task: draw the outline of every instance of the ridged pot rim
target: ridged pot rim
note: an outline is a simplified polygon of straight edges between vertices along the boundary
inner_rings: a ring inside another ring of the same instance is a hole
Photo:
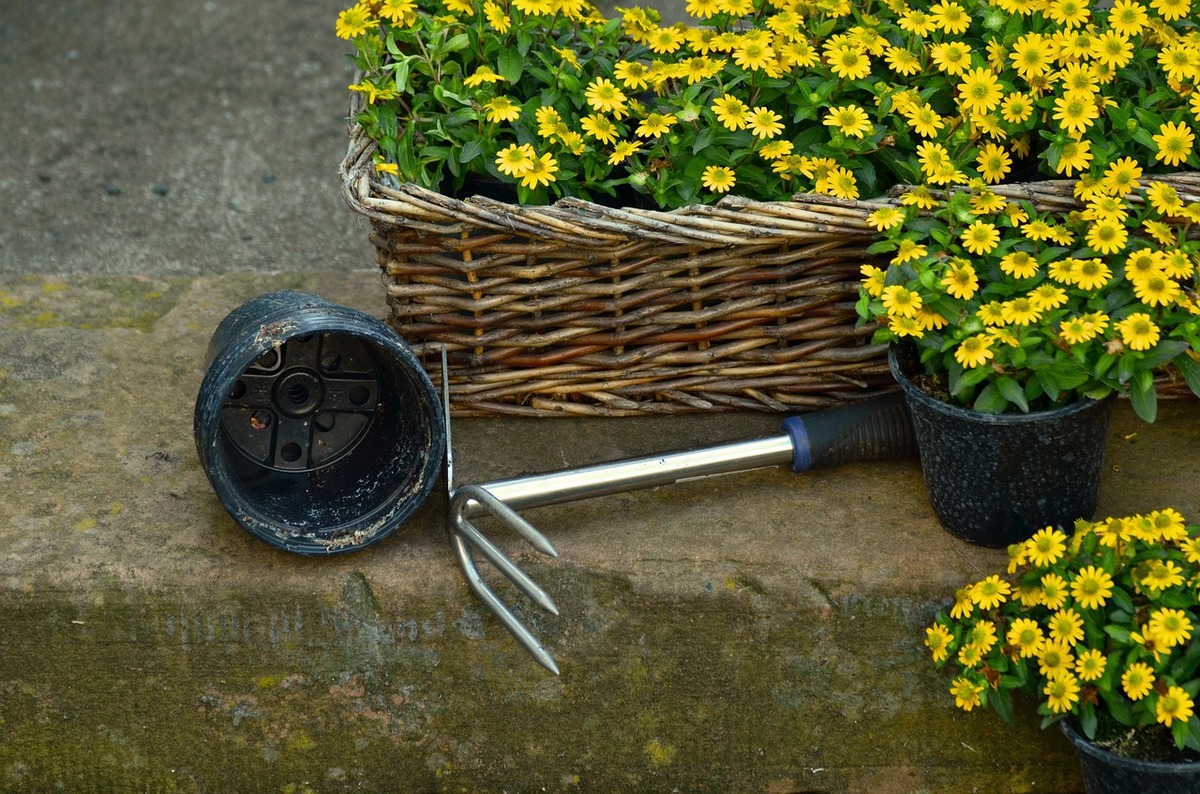
[[[1060,729],[1076,750],[1109,763],[1114,763],[1137,771],[1185,774],[1200,774],[1200,761],[1154,761],[1137,759],[1112,753],[1097,745],[1075,729],[1070,720],[1064,719],[1059,721]]]
[[[988,414],[948,403],[931,396],[915,385],[901,369],[897,345],[890,345],[888,351],[889,367],[894,378],[908,397],[937,412],[966,421],[1000,425],[1023,425],[1045,420],[1062,418],[1086,411],[1113,399],[1111,394],[1099,400],[1084,397],[1060,407],[1025,413]]]

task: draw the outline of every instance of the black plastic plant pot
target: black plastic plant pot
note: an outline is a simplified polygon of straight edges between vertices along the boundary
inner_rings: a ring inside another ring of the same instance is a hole
[[[1143,761],[1115,755],[1092,743],[1067,721],[1060,721],[1062,731],[1071,743],[1080,762],[1085,791],[1089,794],[1200,794],[1200,762]]]
[[[1112,397],[1099,401],[1084,399],[1053,410],[997,415],[981,413],[950,404],[929,395],[907,377],[917,368],[916,350],[901,345],[888,352],[892,373],[903,389],[910,411],[929,499],[943,527],[958,538],[995,549],[1026,540],[1045,526],[1061,526],[1070,531],[1076,518],[1091,518],[1096,506],[1113,403]]]
[[[195,405],[194,434],[201,463],[222,504],[242,527],[267,544],[298,554],[321,555],[356,550],[382,539],[400,527],[426,499],[439,478],[446,441],[446,428],[437,391],[411,351],[399,336],[373,317],[305,292],[280,291],[253,298],[229,314],[218,326],[208,348],[206,371]]]

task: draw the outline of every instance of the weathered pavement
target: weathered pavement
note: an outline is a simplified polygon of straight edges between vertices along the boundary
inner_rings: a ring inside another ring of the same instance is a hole
[[[341,204],[333,171],[343,150],[345,65],[330,32],[337,3],[133,1],[107,13],[79,0],[48,5],[18,0],[0,10],[0,425],[0,790],[306,791],[397,790],[1074,791],[1080,787],[1074,758],[1058,731],[1042,732],[1029,703],[1009,728],[991,714],[958,712],[922,646],[923,626],[959,585],[1002,564],[1003,553],[968,546],[942,532],[928,506],[916,462],[865,464],[801,475],[765,470],[534,511],[528,516],[559,545],[561,561],[546,561],[504,541],[561,605],[560,619],[525,612],[564,669],[557,679],[538,669],[465,588],[446,544],[443,496],[435,496],[403,531],[365,552],[318,560],[290,556],[253,541],[225,513],[196,462],[190,418],[209,336],[223,315],[249,297],[283,287],[307,289],[382,317],[383,296],[363,222]],[[616,420],[460,420],[453,429],[460,479],[475,481],[775,433],[778,419],[761,414]],[[1119,404],[1111,434],[1099,512],[1113,515],[1171,505],[1200,520],[1194,451],[1200,441],[1200,403],[1163,404],[1157,425],[1145,426]]]

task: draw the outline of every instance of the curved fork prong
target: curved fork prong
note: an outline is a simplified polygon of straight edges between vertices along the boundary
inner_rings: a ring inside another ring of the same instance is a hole
[[[465,485],[454,491],[454,511],[456,516],[463,515],[467,499],[473,499],[481,504],[505,524],[516,532],[539,551],[556,558],[560,555],[550,541],[521,515],[481,486],[475,485]]]
[[[557,606],[548,594],[484,535],[465,517],[456,514],[453,518],[454,531],[471,542],[506,577],[541,608],[557,616],[559,612]]]
[[[465,539],[460,533],[454,532],[451,537],[453,548],[468,585],[475,594],[504,625],[514,637],[534,658],[538,663],[557,676],[561,672],[552,657],[533,635],[500,600],[482,579],[475,564]]]

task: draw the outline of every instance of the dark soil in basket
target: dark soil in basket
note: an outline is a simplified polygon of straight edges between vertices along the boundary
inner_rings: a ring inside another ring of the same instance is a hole
[[[1200,763],[1200,753],[1187,748],[1180,750],[1176,746],[1169,730],[1163,726],[1155,725],[1136,730],[1120,724],[1106,712],[1100,711],[1098,719],[1095,739],[1091,740],[1093,744],[1115,755],[1145,761],[1176,763]],[[1082,735],[1080,727],[1074,723],[1075,730]]]

